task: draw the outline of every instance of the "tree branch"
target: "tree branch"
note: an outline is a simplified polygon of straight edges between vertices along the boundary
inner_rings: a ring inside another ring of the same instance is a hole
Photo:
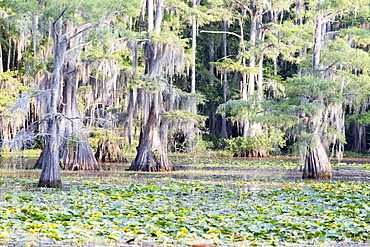
[[[62,19],[62,17],[66,11],[67,11],[68,7],[64,9],[53,23],[54,32],[59,36],[60,34],[55,31],[55,26],[57,22],[61,17]]]
[[[199,32],[204,33],[202,32],[207,33],[212,33],[223,34],[227,34],[235,36],[239,38],[240,39],[242,39],[242,36],[238,34],[232,32],[222,31],[210,31],[202,30]]]
[[[90,44],[94,41],[97,39],[95,39],[90,41],[89,42],[77,45],[73,47],[68,50],[67,50],[65,54],[67,54],[72,51],[77,49],[78,48],[86,46]]]
[[[235,1],[246,10],[247,10],[252,17],[253,13],[251,9],[247,6],[241,2],[237,0]]]

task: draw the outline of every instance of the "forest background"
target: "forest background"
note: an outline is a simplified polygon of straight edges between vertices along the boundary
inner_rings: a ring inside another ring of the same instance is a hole
[[[333,176],[329,160],[332,156],[341,161],[344,152],[368,153],[369,87],[370,2],[357,0],[267,1],[258,0],[246,1],[231,0],[203,1],[156,0],[134,1],[117,0],[64,1],[34,0],[20,1],[2,0],[1,5],[0,75],[1,148],[18,151],[26,149],[43,149],[34,167],[42,169],[39,186],[61,187],[60,168],[75,170],[101,169],[100,163],[124,159],[121,149],[135,157],[129,169],[148,171],[171,171],[173,167],[167,151],[193,153],[227,149],[237,156],[260,157],[275,154],[301,155],[305,163],[303,177],[324,178]]]

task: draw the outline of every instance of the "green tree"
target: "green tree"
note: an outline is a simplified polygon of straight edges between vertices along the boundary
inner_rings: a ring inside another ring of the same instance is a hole
[[[145,73],[136,79],[143,84],[134,86],[130,93],[129,111],[129,125],[133,125],[131,119],[139,117],[137,114],[141,111],[141,127],[139,140],[139,144],[137,148],[137,154],[128,170],[156,171],[169,171],[173,170],[173,166],[168,156],[167,149],[168,118],[166,117],[165,112],[175,107],[174,96],[166,97],[166,95],[176,95],[176,91],[171,86],[167,84],[165,78],[173,76],[175,72],[180,72],[184,62],[184,51],[181,40],[172,33],[162,29],[163,6],[159,3],[155,9],[153,0],[146,0],[146,34],[144,55],[145,57]],[[132,53],[136,54],[137,50]],[[137,45],[134,49],[138,49]],[[169,103],[169,107],[165,106]]]
[[[305,22],[311,24],[314,31],[312,36],[313,47],[305,54],[311,63],[301,62],[299,77],[293,78],[288,86],[293,94],[300,99],[295,103],[302,107],[297,113],[304,119],[307,131],[304,140],[304,147],[305,165],[303,173],[303,178],[331,178],[332,172],[328,155],[329,148],[337,149],[337,158],[341,160],[345,137],[344,114],[343,107],[350,103],[347,90],[351,91],[362,75],[368,71],[368,64],[361,63],[368,60],[369,54],[363,50],[348,25],[343,24],[347,17],[355,24],[355,16],[362,11],[368,12],[369,7],[368,3],[361,1],[341,1],[337,2],[327,1],[310,1],[307,6],[309,7],[304,14]],[[304,132],[300,131],[302,138]],[[345,36],[345,33],[352,34]],[[338,25],[335,23],[343,23]]]
[[[51,99],[45,102],[45,117],[46,125],[45,146],[36,164],[43,169],[40,176],[39,187],[61,187],[60,168],[60,160],[69,169],[100,169],[98,164],[87,141],[75,96],[76,74],[81,49],[103,37],[107,30],[111,28],[110,20],[115,16],[127,16],[129,12],[136,13],[130,8],[136,4],[125,2],[119,2],[106,0],[103,5],[101,1],[48,1],[39,3],[38,1],[7,1],[19,10],[13,18],[17,18],[25,13],[37,13],[40,17],[38,25],[50,27],[49,33],[42,33],[43,37],[50,35],[52,42],[52,60],[50,64],[52,68],[50,86],[44,94],[49,95],[44,99]],[[73,150],[64,146],[71,147],[70,143],[76,143]],[[45,65],[47,70],[49,65]]]

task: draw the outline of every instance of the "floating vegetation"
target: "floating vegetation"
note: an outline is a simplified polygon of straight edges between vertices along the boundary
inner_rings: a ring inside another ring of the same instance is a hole
[[[64,179],[64,188],[60,190],[36,187],[37,178],[0,178],[0,244],[15,243],[22,244],[26,243],[71,244],[75,243],[93,245],[92,243],[109,243],[148,242],[159,245],[174,246],[184,246],[188,242],[195,238],[203,242],[223,246],[270,245],[305,245],[347,243],[365,243],[370,241],[370,184],[360,182],[324,182],[302,181],[269,182],[257,181],[231,181],[227,183],[209,180],[179,180],[164,176],[142,179],[134,173],[131,177],[105,179],[68,177]]]

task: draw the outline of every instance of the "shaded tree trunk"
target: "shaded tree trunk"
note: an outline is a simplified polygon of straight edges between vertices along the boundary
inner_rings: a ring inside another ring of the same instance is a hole
[[[323,179],[327,179],[332,177],[332,169],[326,150],[324,146],[319,138],[315,138],[317,141],[311,145],[313,147],[309,147],[305,158],[305,164],[303,172],[303,178]]]
[[[67,42],[66,38],[62,33],[62,23],[63,25],[62,17],[61,17],[54,23],[53,38],[54,43],[53,48],[54,55],[53,62],[54,66],[51,84],[50,100],[48,112],[47,129],[47,134],[45,137],[46,144],[41,154],[36,163],[36,166],[43,168],[39,179],[38,187],[49,187],[60,188],[62,184],[60,173],[59,156],[59,151],[58,128],[60,117],[57,110],[59,103],[62,74],[64,60],[67,48]]]
[[[226,33],[228,29],[227,26],[227,22],[225,19],[223,22],[224,33],[223,36],[223,55],[225,59],[227,56],[227,37]],[[225,72],[223,76],[223,99],[226,103],[227,99],[227,96],[229,88],[227,77],[227,73]],[[221,124],[221,134],[223,138],[228,138],[227,127],[226,115],[222,115]]]
[[[250,54],[248,64],[248,68],[259,68],[258,74],[254,71],[247,74],[243,72],[243,79],[240,88],[241,99],[246,100],[251,100],[253,95],[257,92],[257,102],[255,102],[255,107],[258,108],[263,98],[263,90],[262,86],[263,82],[263,53],[258,54],[258,41],[262,43],[264,39],[264,36],[262,28],[262,19],[263,11],[258,2],[259,1],[251,1],[249,5],[246,5],[238,0],[237,2],[243,9],[242,16],[245,16],[248,11],[250,17],[249,36],[249,46]],[[249,119],[245,119],[242,123],[242,137],[247,138],[254,136],[262,131],[262,125],[259,123],[253,122]],[[244,154],[240,154],[249,157],[263,157],[269,155],[267,151],[263,149],[259,150],[246,150]],[[244,37],[241,35],[240,45],[243,53],[247,50],[244,47]],[[247,66],[244,57],[242,63],[245,68]],[[240,20],[239,26],[243,31],[243,24]]]
[[[173,165],[168,157],[167,148],[167,142],[168,122],[164,115],[165,111],[163,93],[166,84],[161,82],[159,78],[164,78],[168,76],[172,76],[175,70],[179,70],[183,63],[183,49],[169,43],[163,42],[157,42],[150,40],[145,44],[145,74],[144,81],[155,82],[158,87],[150,88],[143,88],[135,90],[137,95],[133,94],[134,97],[130,97],[129,107],[128,112],[132,113],[142,111],[141,118],[141,128],[139,142],[137,149],[137,154],[128,170],[143,171],[169,171],[173,170]],[[147,0],[147,9],[148,31],[147,38],[150,39],[150,32],[154,29],[153,18],[153,11],[152,0]],[[162,10],[156,9],[156,20],[161,20]],[[160,30],[160,23],[156,22],[156,31]]]
[[[60,110],[63,115],[59,129],[59,135],[61,136],[60,155],[65,169],[70,170],[99,170],[100,166],[96,160],[93,152],[88,142],[87,137],[85,132],[86,130],[81,118],[76,97],[76,81],[77,67],[74,61],[70,60],[66,68],[66,74],[63,86],[62,96],[63,98],[60,106]]]
[[[63,52],[63,55],[56,61],[54,70],[58,68],[58,92],[54,104],[57,106],[55,111],[58,113],[57,134],[58,150],[55,154],[58,161],[58,168],[61,164],[65,169],[72,170],[99,170],[100,166],[97,162],[89,144],[87,138],[85,131],[85,127],[82,121],[78,106],[76,95],[77,67],[77,62],[79,54],[73,54],[67,58],[68,62],[65,66],[64,62],[67,51],[65,47],[63,51],[55,49],[58,44],[54,44],[54,56],[57,57],[60,55],[55,55],[58,52]],[[44,149],[35,165],[35,168],[44,168],[44,164],[45,160],[50,159],[50,153]],[[60,28],[58,37],[63,37],[62,41],[67,48],[67,38],[62,33],[62,29]],[[69,46],[76,46],[76,45],[69,40]],[[53,77],[56,72],[53,72]],[[49,133],[49,128],[46,132]]]
[[[193,93],[195,93],[196,80],[196,50],[197,40],[196,42],[197,34],[197,24],[196,17],[195,15],[191,17],[192,25],[192,50],[191,69],[191,88],[190,92]],[[197,4],[197,0],[193,0],[192,7],[195,8],[196,8]]]
[[[215,57],[215,42],[213,38],[214,37],[210,37],[209,44],[209,69],[210,74],[209,85],[213,86],[214,85],[215,69],[213,64]],[[210,108],[209,125],[210,133],[215,134],[216,134],[216,107],[215,102],[211,101],[210,104]]]
[[[314,143],[309,144],[307,148],[307,152],[305,156],[305,166],[303,172],[303,178],[332,178],[332,170],[326,148],[329,146],[327,139],[321,140],[322,131],[317,129],[313,132],[313,136]],[[323,27],[323,16],[319,13],[317,13],[314,19],[315,23],[314,44],[312,59],[313,75],[317,78],[323,77],[319,73],[320,71],[320,61],[322,45]],[[318,115],[325,119],[324,121],[327,121],[323,115],[323,111],[319,110],[316,116],[310,117],[312,121],[316,122],[321,120],[314,120]],[[314,123],[315,125],[320,126],[320,123]],[[326,111],[325,109],[329,106],[324,106],[324,112]],[[325,141],[325,144],[321,143]],[[324,102],[321,103],[325,104]]]
[[[128,161],[121,150],[116,142],[113,142],[109,140],[103,140],[99,141],[97,152],[95,154],[96,159],[100,162],[126,162]]]
[[[360,125],[357,121],[353,121],[350,126],[352,135],[353,135],[353,140],[351,144],[351,150],[355,152],[363,152],[368,151],[366,140],[366,126],[364,125]]]
[[[141,171],[147,171],[151,172],[160,171],[173,171],[173,165],[170,160],[168,156],[167,149],[167,120],[163,119],[162,123],[160,125],[160,116],[157,109],[159,101],[159,93],[157,93],[152,99],[150,108],[148,113],[147,118],[142,126],[140,134],[139,145],[137,149],[137,155],[128,170]]]

